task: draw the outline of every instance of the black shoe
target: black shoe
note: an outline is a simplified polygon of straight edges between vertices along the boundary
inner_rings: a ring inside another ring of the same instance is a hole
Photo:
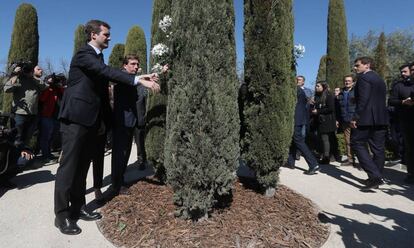
[[[85,221],[94,221],[102,218],[102,215],[100,213],[96,212],[92,212],[90,213],[83,209],[80,210],[79,219],[81,219]]]
[[[80,234],[82,230],[79,227],[74,221],[67,218],[60,220],[57,218],[55,218],[55,227],[57,227],[60,231],[62,233],[68,235],[75,235]]]
[[[286,164],[285,162],[284,167],[291,169],[295,169],[295,166],[293,165],[291,165],[287,163]]]
[[[329,157],[325,157],[323,158],[317,162],[320,164],[330,164],[330,158]]]
[[[129,189],[127,187],[123,186],[122,186],[119,191],[118,194],[121,195],[130,195]]]
[[[308,175],[313,175],[317,173],[317,171],[321,170],[320,169],[319,165],[314,166],[316,167],[311,168],[304,173]]]
[[[363,192],[371,191],[373,189],[378,189],[380,185],[384,184],[383,180],[379,178],[375,178],[373,179],[369,179],[365,182],[367,183],[366,186],[362,187],[361,190]]]

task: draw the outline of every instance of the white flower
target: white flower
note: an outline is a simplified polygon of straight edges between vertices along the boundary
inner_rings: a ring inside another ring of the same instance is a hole
[[[161,64],[157,63],[152,67],[151,71],[159,74],[162,72],[163,66]]]
[[[161,43],[156,44],[153,48],[152,47],[151,54],[155,57],[161,57],[167,54],[168,54],[169,50],[167,46]]]
[[[159,27],[163,32],[167,32],[168,28],[171,26],[172,22],[172,18],[168,15],[166,15],[162,20],[161,19],[159,23]]]
[[[305,50],[306,52],[305,46],[299,43],[294,46],[294,54],[295,58],[303,58],[304,56]]]

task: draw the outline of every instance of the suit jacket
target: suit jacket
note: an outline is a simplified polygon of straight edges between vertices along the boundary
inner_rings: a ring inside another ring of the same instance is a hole
[[[294,122],[295,124],[293,125],[307,125],[309,122],[309,113],[307,105],[307,98],[304,90],[299,87],[297,87],[297,101],[295,109]]]
[[[355,87],[356,109],[353,119],[360,126],[381,126],[388,125],[389,121],[388,113],[386,106],[386,84],[376,72],[372,71],[367,72],[359,75]]]
[[[98,117],[102,118],[107,124],[110,123],[111,113],[108,89],[109,81],[133,85],[135,76],[114,68],[107,66],[100,57],[90,45],[84,45],[74,56],[71,62],[67,87],[63,95],[62,102],[59,115],[59,119],[68,121],[90,127],[97,123]]]
[[[115,119],[114,121],[114,125],[119,126],[130,127],[134,127],[137,123],[137,107],[136,103],[138,96],[136,87],[129,85],[122,84],[118,84],[114,86],[114,115]]]

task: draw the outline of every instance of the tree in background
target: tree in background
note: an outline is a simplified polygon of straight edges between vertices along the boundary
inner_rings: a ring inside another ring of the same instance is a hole
[[[142,69],[142,74],[146,74],[148,70],[147,67],[147,47],[146,43],[145,34],[143,30],[138,26],[134,26],[129,29],[125,45],[125,50],[124,55],[130,54],[134,54],[138,56],[140,60],[140,66]]]
[[[32,5],[28,4],[21,4],[18,8],[16,12],[14,25],[12,35],[11,43],[8,56],[8,65],[10,65],[14,62],[23,60],[26,61],[31,61],[35,66],[38,63],[39,45],[38,22],[37,11]],[[4,113],[10,113],[11,109],[12,97],[12,93],[5,93],[3,96],[3,104],[2,109]]]
[[[349,63],[349,54],[348,37],[346,19],[344,4],[343,0],[329,0],[328,17],[328,21],[327,32],[328,36],[327,41],[326,73],[326,80],[332,91],[336,87],[342,87],[342,80],[344,75],[349,74],[350,70]]]
[[[87,36],[85,32],[85,28],[84,25],[80,24],[75,31],[74,46],[73,54],[75,54],[79,49],[80,48],[86,44],[87,44]]]
[[[414,62],[414,28],[401,30],[390,33],[385,35],[385,39],[388,69],[388,76],[386,79],[388,83],[399,78],[399,73],[398,67],[404,64]],[[350,63],[353,64],[354,59],[360,56],[366,56],[375,57],[375,50],[378,46],[379,40],[379,34],[372,30],[369,30],[366,35],[360,36],[351,35],[350,44]]]
[[[293,32],[294,24],[292,10],[292,0],[275,1],[271,0],[253,0],[244,2],[245,21],[244,31],[245,43],[245,82],[247,86],[247,93],[244,114],[246,130],[242,144],[242,154],[247,163],[255,172],[259,183],[269,196],[273,194],[278,181],[278,174],[280,166],[286,162],[293,131],[293,118],[295,99],[295,84],[292,67],[293,61]]]
[[[389,71],[387,61],[386,40],[384,32],[382,32],[379,37],[378,44],[376,48],[375,49],[375,53],[374,60],[375,70],[383,79],[387,80],[389,75]]]
[[[326,81],[326,55],[323,55],[320,60],[316,82],[321,81]]]
[[[118,43],[114,45],[114,46],[109,57],[109,60],[108,65],[110,65],[112,67],[118,68],[122,68],[125,51],[125,45],[123,44]]]
[[[147,105],[146,122],[147,120],[146,129],[146,134],[145,145],[147,156],[147,160],[149,160],[154,168],[156,177],[162,182],[166,181],[166,176],[164,164],[164,147],[166,131],[165,129],[166,123],[166,118],[168,95],[168,88],[167,86],[168,76],[162,75],[159,82],[160,84],[161,90],[159,94],[149,94]],[[166,43],[167,39],[166,34],[159,27],[159,23],[163,18],[163,17],[171,14],[171,0],[154,0],[153,5],[151,36],[151,47],[160,43]],[[150,61],[151,67],[155,64],[153,59],[151,56]]]
[[[174,201],[178,208],[176,215],[185,218],[197,219],[210,213],[215,204],[227,202],[230,196],[238,162],[239,152],[239,123],[237,103],[237,95],[238,83],[236,71],[236,60],[234,26],[234,8],[232,0],[203,1],[182,0],[172,2],[171,8],[173,25],[172,50],[173,75],[169,83],[169,92],[167,122],[167,134],[165,146],[165,164],[167,175],[167,181],[172,187],[174,191]]]

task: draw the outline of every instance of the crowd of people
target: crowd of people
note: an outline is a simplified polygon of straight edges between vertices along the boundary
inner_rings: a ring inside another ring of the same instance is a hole
[[[342,166],[354,166],[362,169],[368,174],[361,191],[368,191],[377,188],[384,183],[383,178],[383,172],[385,163],[386,143],[394,156],[393,163],[401,163],[407,166],[407,175],[404,181],[409,184],[414,184],[414,163],[413,150],[414,134],[411,127],[414,123],[414,63],[400,66],[400,79],[393,82],[387,95],[387,86],[383,79],[375,72],[373,59],[368,57],[359,57],[354,62],[355,74],[343,75],[343,87],[331,90],[326,82],[322,81],[317,82],[313,91],[304,86],[305,80],[304,76],[297,76],[297,102],[295,110],[295,126],[292,142],[286,167],[294,168],[295,160],[299,159],[299,154],[304,157],[309,167],[305,173],[311,175],[316,174],[321,165],[336,161]],[[338,144],[338,133],[343,133],[345,160],[343,160]]]
[[[105,65],[102,52],[108,47],[110,39],[110,26],[103,21],[91,20],[84,27],[89,42],[76,52],[71,62],[68,79],[62,75],[51,74],[42,79],[42,68],[25,64],[16,65],[4,87],[4,92],[13,94],[10,123],[11,129],[7,138],[13,141],[12,152],[0,156],[0,160],[15,161],[20,169],[37,159],[45,163],[58,159],[51,152],[56,131],[61,139],[61,150],[55,184],[54,199],[55,225],[62,233],[71,235],[80,234],[81,230],[77,223],[79,219],[89,221],[100,219],[101,215],[97,212],[88,211],[85,207],[86,179],[89,167],[92,162],[95,198],[99,202],[104,202],[117,195],[129,193],[124,180],[124,175],[130,155],[134,134],[138,150],[138,167],[144,170],[146,163],[144,142],[145,126],[145,103],[147,88],[159,93],[158,73],[139,75],[139,57],[133,53],[124,57],[122,68],[113,68]],[[385,142],[387,137],[391,137],[395,153],[408,168],[406,183],[414,183],[414,156],[412,152],[414,134],[410,127],[414,122],[414,64],[400,66],[401,79],[393,83],[387,105],[387,90],[385,82],[374,70],[374,61],[368,57],[360,57],[355,60],[354,67],[356,75],[351,74],[343,76],[343,88],[330,89],[326,81],[317,82],[313,91],[305,87],[305,76],[297,76],[297,99],[294,118],[294,132],[286,166],[292,168],[300,155],[304,157],[310,168],[305,173],[311,175],[316,174],[322,164],[328,164],[334,160],[341,162],[342,166],[351,165],[360,167],[366,171],[368,178],[365,182],[364,191],[378,188],[383,182],[383,171],[385,160]],[[111,173],[111,185],[105,195],[102,191],[105,147],[108,143],[112,144]],[[337,136],[338,131],[343,133],[346,160],[342,161],[342,155],[339,151]],[[31,146],[35,130],[41,131],[38,140],[40,153],[37,155],[36,147]],[[167,65],[162,71],[169,70]]]

